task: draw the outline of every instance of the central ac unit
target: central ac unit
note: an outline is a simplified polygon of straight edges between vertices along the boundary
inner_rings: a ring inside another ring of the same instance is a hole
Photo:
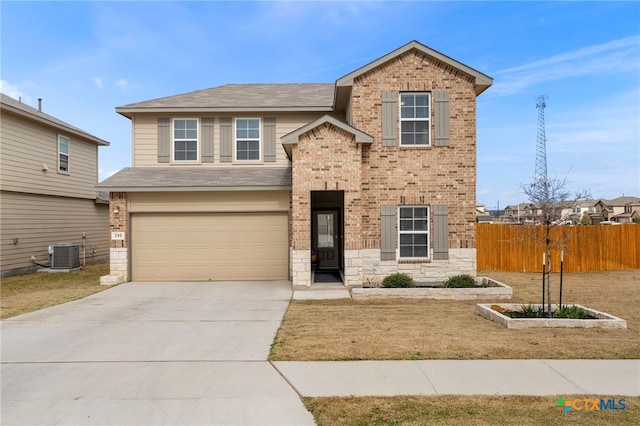
[[[79,244],[61,243],[49,246],[50,266],[53,269],[71,269],[80,267],[79,252]]]

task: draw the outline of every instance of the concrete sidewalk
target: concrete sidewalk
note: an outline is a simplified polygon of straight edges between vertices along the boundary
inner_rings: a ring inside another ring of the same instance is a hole
[[[560,395],[579,394],[640,396],[640,360],[422,360],[412,361],[271,362],[274,366],[300,395],[313,397],[332,396],[372,396],[457,394],[462,395]],[[300,300],[351,298],[349,291],[343,287],[335,285],[323,285],[313,289],[295,288],[292,299]]]
[[[272,362],[274,366],[300,395],[313,397],[338,396],[440,395],[444,394],[471,395],[564,395],[579,394],[640,396],[640,360],[425,360],[418,361]]]

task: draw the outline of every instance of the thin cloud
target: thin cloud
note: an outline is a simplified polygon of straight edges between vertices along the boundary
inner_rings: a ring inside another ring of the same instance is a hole
[[[91,81],[95,83],[96,87],[99,89],[101,89],[103,85],[103,83],[102,79],[98,77],[93,77],[95,78],[90,78]]]
[[[1,92],[17,100],[21,99],[23,102],[30,103],[32,99],[27,95],[19,88],[15,85],[12,84],[4,80],[0,80],[0,92]]]
[[[605,75],[629,71],[637,72],[640,67],[640,61],[638,61],[640,54],[640,35],[582,48],[518,66],[509,68],[493,73],[496,77],[496,82],[487,96],[492,97],[507,96],[524,92],[529,88],[543,83],[581,76],[598,75]]]
[[[123,78],[119,78],[113,85],[123,91],[127,91],[131,87],[129,82],[125,79]]]
[[[590,105],[583,105],[571,109],[558,111],[558,116],[549,120],[547,130],[549,142],[548,147],[555,148],[561,151],[571,151],[579,147],[581,151],[592,150],[592,152],[602,151],[603,156],[612,150],[612,145],[616,147],[613,153],[619,154],[621,158],[639,158],[635,156],[625,154],[625,150],[632,149],[638,150],[638,128],[640,128],[640,105],[638,101],[640,97],[640,91],[636,90],[621,92],[605,98],[599,101],[608,108],[595,109]]]
[[[498,75],[522,71],[549,66],[550,65],[572,61],[606,52],[619,50],[631,46],[640,46],[640,36],[633,36],[625,38],[587,47],[574,51],[552,56],[547,58],[519,66],[499,71],[493,74]]]

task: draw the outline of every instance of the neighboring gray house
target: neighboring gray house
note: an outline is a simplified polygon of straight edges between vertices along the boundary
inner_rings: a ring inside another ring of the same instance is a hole
[[[108,194],[99,197],[95,187],[98,181],[98,148],[110,143],[29,106],[1,93],[0,149],[0,277],[36,271],[34,258],[41,263],[47,262],[49,257],[48,246],[63,243],[79,244],[80,261],[93,262],[98,260],[107,261],[109,254],[109,235]]]

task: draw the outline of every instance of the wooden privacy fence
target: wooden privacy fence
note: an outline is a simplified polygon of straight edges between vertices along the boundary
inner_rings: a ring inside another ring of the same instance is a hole
[[[564,260],[563,271],[568,272],[576,272],[631,269],[640,269],[640,224],[623,224],[621,225],[575,226],[558,226],[551,229],[551,239],[560,242],[564,249]],[[542,256],[544,252],[544,243],[531,238],[528,232],[536,232],[538,240],[543,238],[544,228],[540,226],[491,224],[478,223],[476,227],[477,269],[486,270],[528,272],[540,272],[542,268]],[[553,272],[560,272],[560,248],[552,248],[551,264]]]

